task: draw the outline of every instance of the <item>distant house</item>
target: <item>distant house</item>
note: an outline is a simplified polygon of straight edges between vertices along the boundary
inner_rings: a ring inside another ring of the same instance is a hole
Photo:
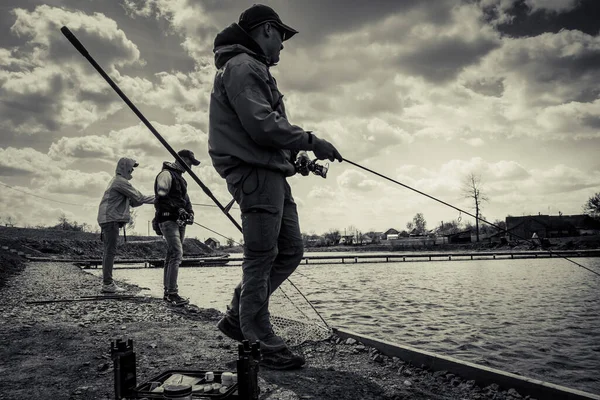
[[[446,235],[445,235],[448,239],[448,243],[452,244],[467,243],[471,243],[472,241],[472,234],[471,229],[459,232]]]
[[[393,228],[391,228],[386,231],[382,234],[384,235],[386,240],[398,239],[400,232],[397,230]]]
[[[340,239],[339,244],[349,245],[354,244],[355,240],[355,236],[353,235],[342,235]]]
[[[600,234],[600,221],[599,221],[585,214],[579,215],[560,215],[556,216],[546,215],[538,215],[515,217],[506,217],[506,228],[511,239],[531,239],[534,233],[540,238],[546,238],[569,237],[575,236]]]
[[[378,242],[382,240],[386,240],[386,236],[385,236],[384,232],[373,232],[372,236],[375,241]]]
[[[217,239],[210,237],[204,241],[204,244],[213,249],[219,248],[220,247],[220,243]]]
[[[378,242],[378,240],[375,235],[363,234],[365,235],[361,235],[360,239],[360,243],[363,244],[373,244]]]
[[[313,235],[308,237],[306,241],[306,245],[309,247],[318,247],[327,246],[331,245],[331,241],[327,238],[316,235]]]

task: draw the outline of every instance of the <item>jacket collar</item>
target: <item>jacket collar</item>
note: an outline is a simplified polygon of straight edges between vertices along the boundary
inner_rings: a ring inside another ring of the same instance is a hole
[[[233,23],[218,34],[217,33],[214,43],[215,64],[218,70],[232,58],[239,54],[245,53],[268,66],[271,66],[268,59],[257,42],[243,29],[237,23]]]

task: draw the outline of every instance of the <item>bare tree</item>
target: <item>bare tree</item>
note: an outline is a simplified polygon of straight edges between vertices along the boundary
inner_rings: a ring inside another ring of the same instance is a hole
[[[339,230],[334,229],[330,229],[327,233],[324,234],[324,237],[333,245],[338,244],[341,238],[341,234],[340,234]]]
[[[588,214],[589,215],[594,218],[600,218],[600,192],[599,192],[594,195],[595,196],[590,197],[584,205],[583,208],[584,213]]]
[[[14,226],[16,223],[13,217],[9,215],[5,219],[5,226],[10,227],[14,227]]]
[[[407,223],[406,226],[408,231],[410,232],[414,230],[418,234],[422,234],[426,233],[426,221],[422,213],[417,213],[413,218],[413,220]]]
[[[67,230],[70,226],[71,225],[65,213],[61,213],[58,220],[59,220],[59,223],[54,227],[57,229]]]
[[[449,221],[445,221],[447,222],[441,221],[441,222],[437,229],[440,234],[445,234],[445,235],[458,233],[460,231],[461,227],[461,223],[457,220],[453,220]]]
[[[476,230],[476,234],[477,242],[481,241],[480,240],[479,232],[479,224],[481,208],[482,203],[488,201],[487,196],[481,192],[482,183],[481,182],[481,176],[473,173],[470,173],[463,183],[462,192],[464,198],[471,199],[473,200],[476,219],[475,224]]]

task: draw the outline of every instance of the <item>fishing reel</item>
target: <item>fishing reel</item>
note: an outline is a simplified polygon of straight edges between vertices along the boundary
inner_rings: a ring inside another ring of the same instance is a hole
[[[303,151],[298,153],[295,163],[296,172],[304,176],[308,176],[310,172],[314,173],[316,175],[326,178],[327,173],[329,168],[329,163],[322,165],[317,163],[317,159],[311,160],[310,159],[306,152]]]
[[[192,213],[187,212],[185,209],[181,208],[178,211],[178,218],[176,222],[180,227],[184,227],[184,226],[193,224],[194,220],[194,214]]]

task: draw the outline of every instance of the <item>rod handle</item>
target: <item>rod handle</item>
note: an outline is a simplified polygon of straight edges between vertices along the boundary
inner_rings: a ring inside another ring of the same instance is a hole
[[[84,57],[88,57],[90,55],[89,54],[85,48],[81,43],[69,29],[65,26],[61,27],[61,31],[64,35],[71,43]]]

